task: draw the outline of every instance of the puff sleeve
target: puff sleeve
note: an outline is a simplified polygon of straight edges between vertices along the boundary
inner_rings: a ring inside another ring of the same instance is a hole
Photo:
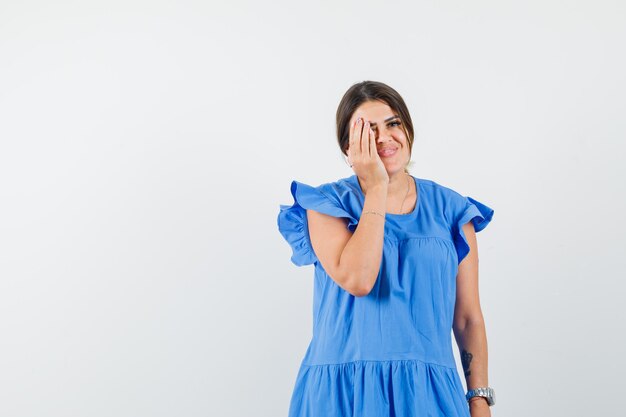
[[[453,240],[458,256],[458,265],[463,260],[470,250],[466,237],[462,229],[462,226],[472,220],[476,233],[482,230],[491,222],[494,212],[494,210],[482,203],[470,197],[464,197],[461,204],[455,221],[452,227]]]
[[[291,258],[293,264],[300,266],[316,263],[318,260],[313,250],[309,236],[306,209],[311,209],[324,214],[348,219],[348,230],[354,231],[359,221],[341,207],[340,203],[322,191],[322,187],[314,187],[294,180],[291,184],[291,191],[294,201],[293,205],[281,205],[277,220],[278,230],[291,247],[293,251]]]

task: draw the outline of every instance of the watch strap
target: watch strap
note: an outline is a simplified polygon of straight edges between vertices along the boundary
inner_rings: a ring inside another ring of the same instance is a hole
[[[493,388],[487,387],[479,387],[468,391],[466,395],[466,400],[469,402],[470,399],[477,396],[484,397],[487,401],[490,407],[495,404],[495,392]]]

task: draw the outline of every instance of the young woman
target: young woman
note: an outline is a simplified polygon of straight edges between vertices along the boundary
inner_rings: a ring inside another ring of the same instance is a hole
[[[292,263],[299,266],[315,264],[313,336],[298,372],[289,408],[289,417],[391,417],[490,417],[490,407],[495,401],[493,389],[488,386],[486,330],[479,301],[478,276],[478,253],[475,233],[485,228],[492,218],[494,209],[431,180],[414,177],[408,171],[414,134],[410,115],[402,97],[392,88],[380,82],[365,81],[354,85],[344,94],[337,111],[337,133],[339,145],[355,175],[314,187],[297,181],[290,183],[294,205],[281,205],[277,221],[280,232],[293,249]],[[453,332],[460,352],[468,391],[464,392],[454,360],[451,338]]]

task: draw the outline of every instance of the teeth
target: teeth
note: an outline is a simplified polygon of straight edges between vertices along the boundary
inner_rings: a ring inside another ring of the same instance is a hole
[[[395,149],[384,149],[386,150],[381,150],[379,153],[382,155],[386,156],[392,154],[397,150]]]

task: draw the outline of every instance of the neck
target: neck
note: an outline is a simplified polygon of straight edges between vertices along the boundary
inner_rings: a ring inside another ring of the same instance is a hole
[[[400,195],[405,196],[408,182],[410,188],[410,175],[402,170],[397,172],[393,174],[389,174],[389,180],[387,192],[388,195]],[[365,195],[368,191],[357,177],[362,189]]]
[[[403,171],[399,171],[389,176],[389,180],[388,193],[392,195],[407,193],[406,192],[409,174]]]

